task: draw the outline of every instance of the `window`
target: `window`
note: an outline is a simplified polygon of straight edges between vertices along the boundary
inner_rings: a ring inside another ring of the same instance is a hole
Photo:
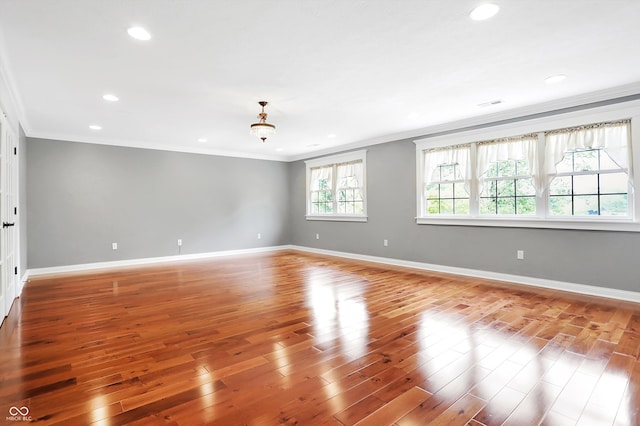
[[[515,138],[485,142],[477,144],[477,166],[479,185],[479,209],[480,215],[536,215],[536,194],[533,171],[537,166],[537,146],[538,136],[533,134]]]
[[[335,166],[337,173],[337,180],[336,185],[338,214],[349,214],[364,215],[363,180],[363,160],[336,164]]]
[[[550,160],[547,167],[548,173],[552,178],[549,188],[549,210],[551,215],[560,217],[583,216],[630,216],[629,195],[630,191],[628,141],[630,122],[626,121],[599,124],[546,133],[546,157]]]
[[[434,172],[436,176],[430,184],[426,185],[427,214],[469,214],[469,195],[465,188],[464,181],[461,176],[459,164],[443,164],[437,166]]]
[[[628,224],[637,224],[640,211],[633,189],[631,118],[537,132],[534,125],[522,125],[517,128],[529,131],[519,136],[498,139],[499,130],[467,131],[459,135],[438,137],[416,142],[418,155],[418,223],[467,224],[473,225],[547,227],[586,229],[640,230],[640,225],[630,228]],[[472,141],[473,134],[495,137]],[[457,141],[457,145],[447,146],[442,142],[448,139]],[[640,118],[637,107],[629,116]],[[444,146],[433,148],[436,143]]]
[[[430,150],[424,152],[425,159],[424,182],[425,214],[446,215],[464,215],[469,214],[469,165],[470,151],[468,146],[460,146],[442,149]]]
[[[332,188],[334,165],[330,166],[311,168],[311,186],[310,188],[311,204],[310,214],[331,214],[334,212],[333,195]]]
[[[602,149],[590,149],[582,151],[567,152],[558,167],[559,171],[550,186],[550,213],[554,216],[590,216],[594,215],[607,216],[627,216],[629,211],[628,192],[628,178],[625,170],[616,165]]]
[[[335,220],[362,221],[366,220],[366,190],[365,181],[366,151],[358,151],[345,154],[307,161],[307,219],[314,220]]]
[[[483,190],[480,196],[480,215],[531,215],[536,213],[536,197],[529,170],[528,162],[521,160],[505,160],[493,163],[487,171],[483,180]]]

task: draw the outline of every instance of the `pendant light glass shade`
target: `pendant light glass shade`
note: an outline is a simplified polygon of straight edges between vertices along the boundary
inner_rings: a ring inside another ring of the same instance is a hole
[[[264,112],[264,107],[269,103],[265,101],[260,101],[259,104],[262,108],[262,111],[258,115],[259,122],[252,124],[251,125],[250,133],[256,136],[265,142],[267,138],[275,133],[275,125],[266,122],[267,117],[267,113]]]

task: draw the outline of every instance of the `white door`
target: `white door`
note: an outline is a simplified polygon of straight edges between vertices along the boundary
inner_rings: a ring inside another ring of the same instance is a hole
[[[9,125],[4,113],[0,112],[0,220],[3,226],[0,230],[0,306],[0,320],[7,316],[18,291],[17,256],[17,186],[16,148],[17,138]]]

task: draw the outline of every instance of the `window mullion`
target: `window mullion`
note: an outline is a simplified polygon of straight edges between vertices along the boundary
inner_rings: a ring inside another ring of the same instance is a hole
[[[640,219],[640,200],[638,195],[640,186],[640,172],[636,171],[631,173],[628,185],[629,212],[631,218],[636,221]],[[633,165],[637,166],[640,165],[640,149],[637,149],[638,135],[640,135],[640,122],[639,117],[634,117],[631,123],[631,131],[632,139],[630,143],[632,147],[631,156],[629,163],[629,169],[633,171]]]
[[[337,180],[338,175],[337,172],[337,164],[333,164],[332,169],[332,187],[331,191],[332,191],[333,214],[338,214],[338,196],[337,192],[338,184]]]
[[[548,217],[549,195],[549,188],[550,182],[546,183],[542,193],[536,193],[536,217],[546,218]],[[544,179],[544,163],[546,143],[544,132],[538,132],[537,149],[537,165],[533,166],[537,168],[539,179]]]
[[[479,208],[480,197],[479,190],[479,181],[477,177],[477,143],[472,143],[470,147],[470,169],[471,173],[469,187],[470,196],[469,205],[469,213],[471,217],[478,217],[480,209]]]

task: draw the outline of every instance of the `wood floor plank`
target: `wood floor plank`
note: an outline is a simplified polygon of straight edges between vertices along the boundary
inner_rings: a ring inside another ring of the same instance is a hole
[[[526,396],[523,401],[519,404],[503,424],[506,426],[519,426],[525,424],[537,425],[542,421],[549,411],[558,395],[562,391],[562,387],[558,386],[542,381],[540,381]]]
[[[346,426],[351,426],[356,424],[379,409],[385,405],[385,402],[372,395],[369,395],[342,411],[333,416]]]
[[[430,424],[434,426],[450,426],[465,425],[487,404],[484,400],[477,398],[472,395],[467,394],[450,406],[440,415],[433,420]]]
[[[498,425],[502,425],[524,398],[527,394],[519,392],[507,387],[500,390],[478,413],[474,418],[474,420],[481,424],[488,426]]]
[[[99,271],[32,277],[0,329],[0,410],[24,406],[39,424],[109,424],[332,425],[367,424],[403,426],[429,424],[510,425],[563,423],[624,425],[637,424],[640,417],[640,305],[486,280],[336,258],[292,250]]]
[[[391,424],[400,418],[430,397],[430,393],[418,387],[413,387],[368,416],[356,423],[357,426],[375,426]]]

